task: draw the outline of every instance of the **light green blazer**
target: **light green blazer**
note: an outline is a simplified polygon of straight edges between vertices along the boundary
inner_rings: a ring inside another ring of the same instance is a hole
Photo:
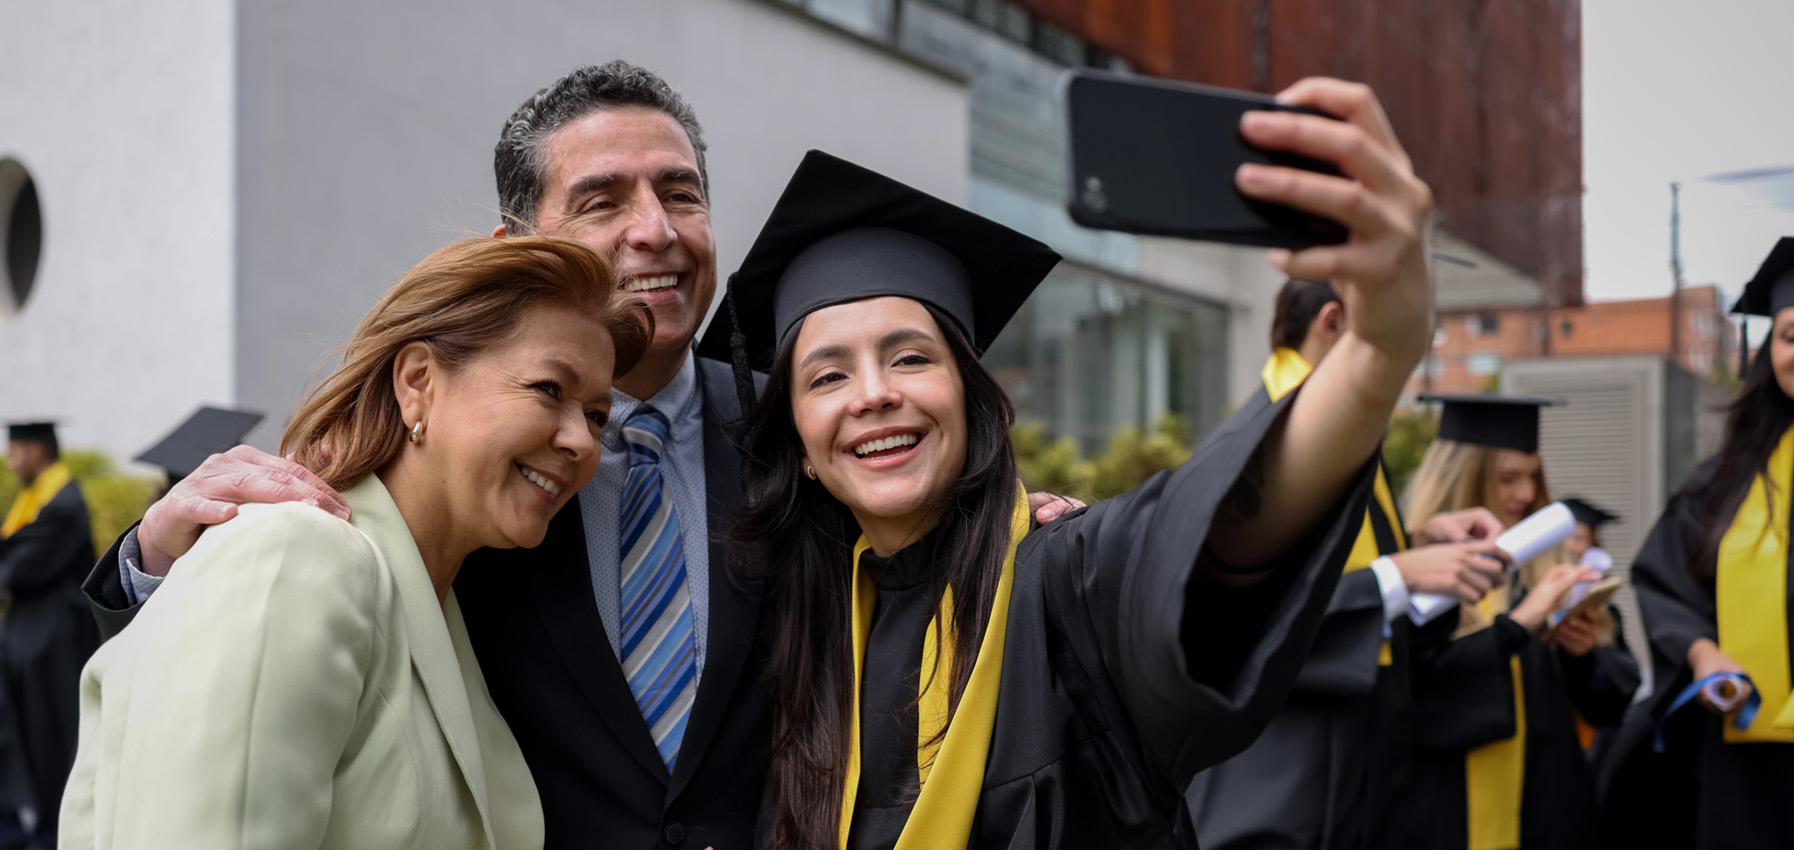
[[[79,750],[62,805],[60,848],[539,848],[544,840],[540,800],[518,745],[490,699],[452,592],[440,607],[420,555],[393,500],[375,475],[344,494],[354,514],[350,524],[303,504],[245,505],[236,519],[206,532],[125,631],[94,654],[82,675]]]

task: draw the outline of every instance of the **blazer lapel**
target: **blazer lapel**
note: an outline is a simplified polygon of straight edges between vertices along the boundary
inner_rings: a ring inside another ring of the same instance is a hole
[[[533,583],[538,609],[556,650],[615,738],[648,772],[664,783],[671,779],[611,646],[594,599],[581,512],[577,495],[552,520],[543,544],[534,551],[528,571]]]
[[[733,435],[741,413],[728,367],[702,358],[697,361],[698,391],[703,402],[704,454],[709,565],[708,634],[706,659],[698,691],[674,771],[669,796],[676,798],[696,769],[730,707],[730,700],[751,654],[760,600],[757,590],[745,588],[732,576],[731,559],[734,548],[727,544],[740,508],[740,471],[742,455]]]
[[[488,844],[493,843],[486,775],[467,688],[445,618],[416,545],[394,501],[376,476],[371,475],[344,495],[352,510],[353,524],[372,540],[394,577],[405,621],[412,663],[464,779],[472,793]]]

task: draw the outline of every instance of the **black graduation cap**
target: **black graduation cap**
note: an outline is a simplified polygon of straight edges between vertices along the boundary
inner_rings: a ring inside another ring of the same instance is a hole
[[[55,440],[55,433],[56,423],[49,421],[24,422],[8,422],[8,441],[48,442]]]
[[[880,174],[814,149],[806,154],[729,285],[724,307],[731,315],[718,314],[696,349],[700,356],[738,361],[738,367],[768,368],[773,350],[802,319],[819,308],[870,297],[896,295],[923,300],[954,318],[981,354],[1061,257],[1044,243]]]
[[[1773,317],[1783,309],[1794,305],[1794,237],[1784,236],[1779,240],[1752,279],[1745,284],[1743,293],[1730,312],[1746,315]]]
[[[1560,500],[1573,514],[1577,522],[1587,525],[1592,529],[1598,529],[1601,525],[1618,520],[1620,517],[1579,498],[1571,497]]]
[[[1461,442],[1534,453],[1538,450],[1539,408],[1562,405],[1562,401],[1529,397],[1486,394],[1425,394],[1417,397],[1420,402],[1443,402],[1438,434],[1439,438]]]
[[[163,468],[167,471],[171,484],[189,475],[210,455],[227,450],[240,443],[243,437],[265,418],[260,412],[209,407],[202,407],[159,442],[136,457],[135,461]]]

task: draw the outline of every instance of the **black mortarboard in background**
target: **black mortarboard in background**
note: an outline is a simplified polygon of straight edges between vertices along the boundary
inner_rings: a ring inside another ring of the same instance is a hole
[[[1571,497],[1559,500],[1571,511],[1577,522],[1587,525],[1592,529],[1597,529],[1604,524],[1618,520],[1620,517],[1579,498]]]
[[[244,436],[265,418],[259,412],[202,407],[159,442],[136,457],[135,461],[160,467],[167,471],[170,485],[190,474],[210,455],[227,450],[239,444]]]
[[[33,422],[14,422],[8,424],[8,441],[54,442],[56,438],[56,426],[54,422],[48,421],[37,421]]]
[[[1744,316],[1764,316],[1772,319],[1783,309],[1794,305],[1794,237],[1785,236],[1780,238],[1751,280],[1745,284],[1743,292],[1730,312]],[[1745,375],[1748,346],[1741,322],[1739,376]]]
[[[773,351],[802,318],[820,308],[869,297],[897,295],[924,301],[951,315],[981,354],[1061,257],[1044,243],[870,170],[819,151],[810,151],[802,160],[739,269],[730,279],[725,304],[696,348],[700,356],[737,361],[737,370],[769,367]]]
[[[1485,394],[1426,394],[1418,397],[1419,402],[1443,402],[1438,432],[1438,438],[1461,442],[1533,453],[1537,453],[1539,437],[1539,411],[1541,407],[1562,405],[1561,401],[1528,397]]]

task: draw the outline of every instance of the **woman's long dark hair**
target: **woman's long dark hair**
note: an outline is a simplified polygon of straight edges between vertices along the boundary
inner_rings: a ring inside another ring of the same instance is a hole
[[[767,672],[776,712],[770,778],[775,803],[767,843],[768,850],[828,850],[837,844],[853,697],[851,557],[860,529],[848,508],[802,471],[803,446],[792,417],[790,390],[795,331],[779,346],[761,399],[749,415],[745,503],[735,536],[757,550],[753,559],[776,630]],[[956,636],[983,636],[1009,540],[1017,473],[1009,432],[1014,416],[1012,404],[954,322],[931,306],[927,308],[948,343],[962,377],[966,401],[967,457],[961,474],[937,501],[941,519],[935,530],[934,592],[938,619],[941,588],[950,587],[955,602],[951,627]],[[950,708],[955,711],[971,674],[982,640],[957,638],[950,670]]]
[[[1683,487],[1683,494],[1691,496],[1701,534],[1699,553],[1687,566],[1696,577],[1709,578],[1716,574],[1718,547],[1757,476],[1762,474],[1782,435],[1794,424],[1794,401],[1780,388],[1770,354],[1774,344],[1773,335],[1766,339],[1747,369],[1743,389],[1729,408],[1724,444],[1709,474],[1696,477]],[[1771,500],[1778,495],[1769,491]]]

